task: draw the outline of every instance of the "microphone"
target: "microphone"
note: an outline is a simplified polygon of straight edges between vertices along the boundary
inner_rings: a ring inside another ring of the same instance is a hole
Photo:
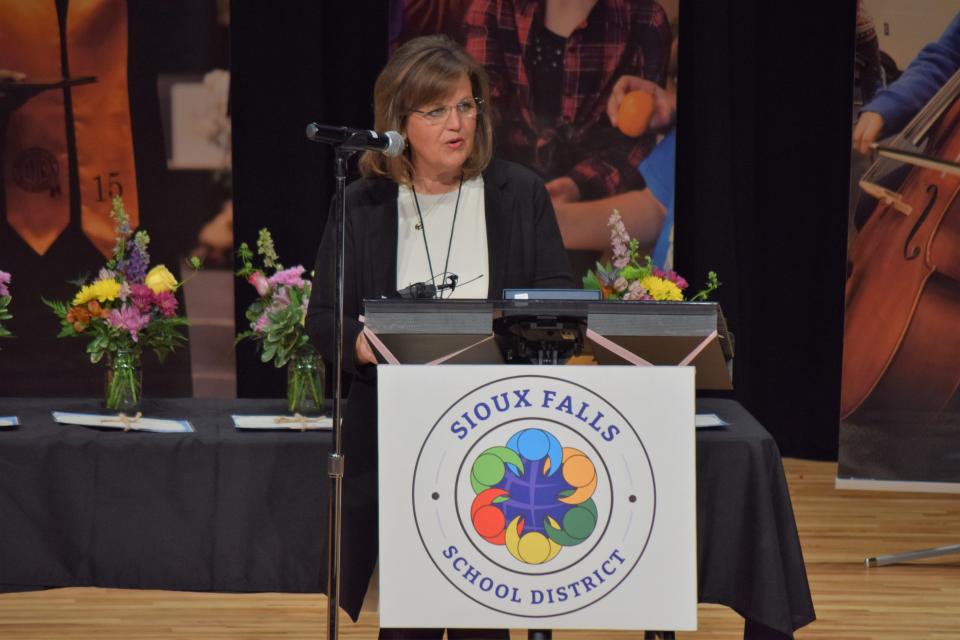
[[[426,282],[414,283],[397,292],[401,298],[408,299],[435,299],[444,290],[450,289],[451,295],[456,288],[459,277],[455,274],[449,274],[446,279],[449,283],[437,285]]]
[[[311,123],[306,126],[306,136],[308,140],[331,144],[347,150],[361,151],[365,150],[380,151],[390,158],[399,155],[405,147],[405,141],[400,133],[393,131],[388,131],[382,134],[372,130],[365,130]]]

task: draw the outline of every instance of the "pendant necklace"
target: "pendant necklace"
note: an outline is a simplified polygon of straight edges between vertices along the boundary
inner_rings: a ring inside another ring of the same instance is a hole
[[[431,284],[436,285],[436,275],[433,269],[428,243],[424,226],[424,222],[415,188],[411,182],[411,190],[413,194],[418,216],[419,223],[417,227],[421,232],[423,238],[426,255],[431,278]],[[455,227],[463,182],[463,174],[461,174],[457,192],[457,199],[456,199],[448,245],[447,253],[444,265],[444,270],[440,275],[446,275],[449,263]],[[428,212],[432,211],[434,207],[431,207]]]

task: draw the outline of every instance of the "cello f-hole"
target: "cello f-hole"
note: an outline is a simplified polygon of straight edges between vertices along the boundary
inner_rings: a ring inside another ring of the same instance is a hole
[[[924,208],[910,232],[905,242],[903,253],[906,260],[914,260],[920,255],[921,249],[919,245],[914,247],[912,251],[910,251],[909,245],[923,223],[929,214],[936,201],[938,193],[938,188],[936,184],[932,184],[927,187],[927,192],[930,196],[927,204]]]

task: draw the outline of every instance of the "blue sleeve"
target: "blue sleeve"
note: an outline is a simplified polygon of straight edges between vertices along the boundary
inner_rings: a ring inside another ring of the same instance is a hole
[[[669,205],[673,198],[675,178],[676,138],[676,129],[672,129],[640,164],[639,170],[653,195],[665,206]]]
[[[884,119],[884,136],[900,131],[910,120],[920,110],[960,67],[960,13],[958,13],[938,40],[925,46],[898,79],[886,88],[878,92],[871,102],[861,110],[879,113]]]
[[[651,257],[654,263],[667,270],[672,269],[672,249],[674,218],[674,199],[676,160],[676,129],[672,129],[660,142],[638,168],[645,180],[648,188],[656,199],[666,208],[666,214]]]

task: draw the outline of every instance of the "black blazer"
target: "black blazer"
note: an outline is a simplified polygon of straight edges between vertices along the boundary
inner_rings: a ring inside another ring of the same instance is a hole
[[[364,179],[353,182],[346,190],[344,312],[344,371],[354,375],[344,413],[342,443],[345,459],[343,494],[341,606],[356,620],[376,559],[378,542],[377,527],[377,457],[376,440],[377,410],[375,366],[355,366],[355,342],[363,327],[358,319],[363,309],[363,300],[392,295],[396,290],[396,270],[399,216],[397,208],[398,184],[386,178]],[[504,288],[546,288],[575,287],[551,202],[542,181],[532,171],[511,162],[493,160],[484,173],[484,197],[489,261],[488,298],[499,299]],[[330,214],[317,257],[312,294],[307,319],[308,335],[327,361],[335,361],[333,326],[335,283],[335,217]]]

